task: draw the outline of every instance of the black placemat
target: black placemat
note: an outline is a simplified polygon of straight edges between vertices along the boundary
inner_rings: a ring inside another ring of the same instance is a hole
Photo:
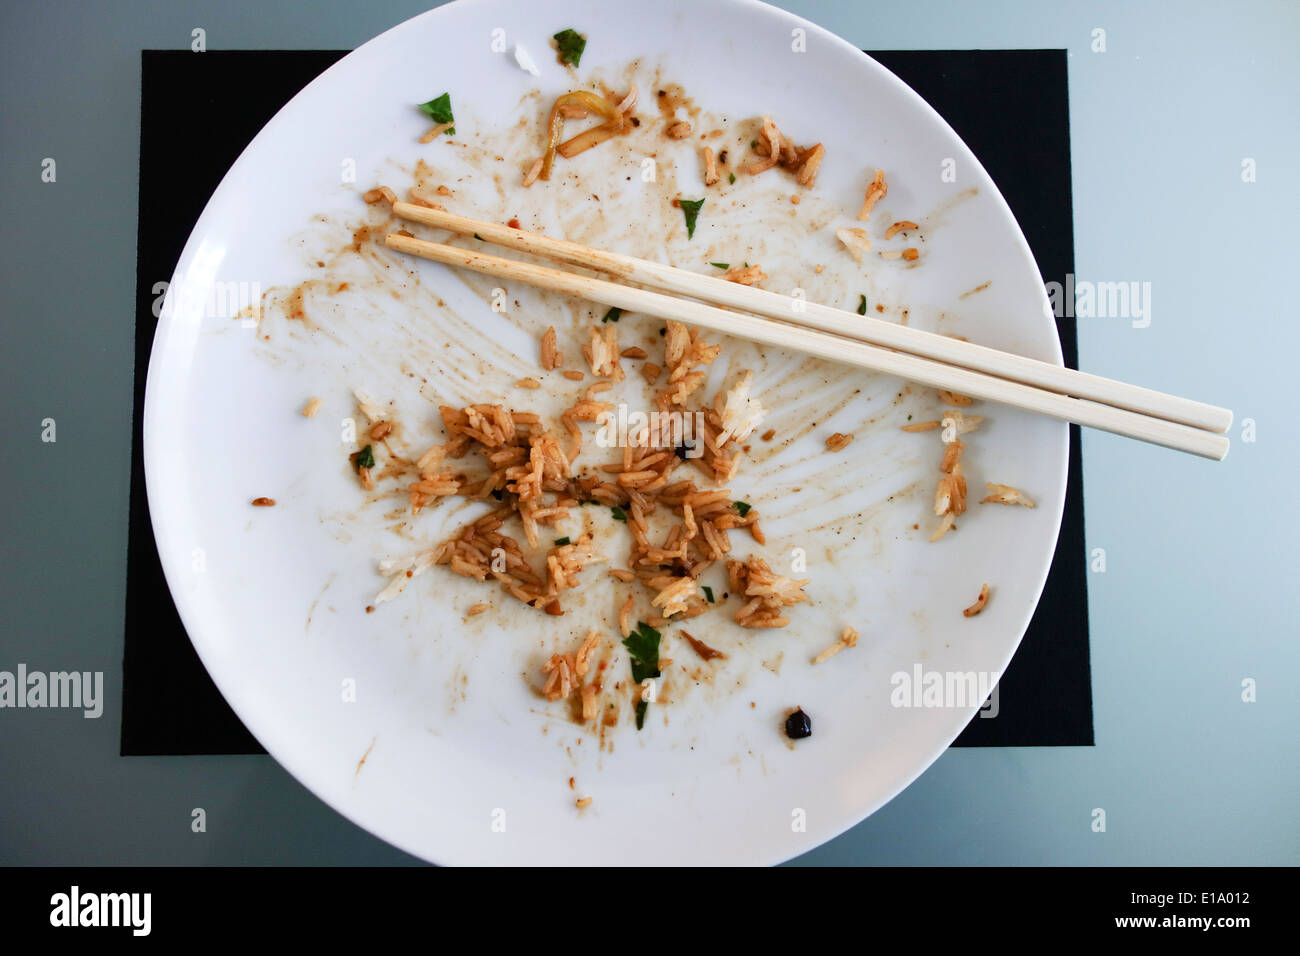
[[[159,564],[145,495],[141,435],[145,377],[155,324],[153,284],[169,279],[193,224],[229,166],[270,117],[302,87],[343,55],[342,51],[147,52],[143,52],[133,452],[131,488],[121,750],[124,755],[263,753],[220,695],[198,659],[175,611]],[[1045,280],[1060,280],[1074,270],[1066,54],[1052,51],[891,51],[871,53],[936,107],[979,157],[1003,193],[1026,234]],[[1073,428],[1064,520],[1051,573],[1026,637],[999,685],[997,717],[973,719],[954,746],[1093,744],[1081,471],[1077,430]],[[1061,318],[1057,324],[1068,365],[1078,365],[1074,318]],[[187,149],[184,164],[175,162],[176,138],[194,136],[200,123],[202,149]]]

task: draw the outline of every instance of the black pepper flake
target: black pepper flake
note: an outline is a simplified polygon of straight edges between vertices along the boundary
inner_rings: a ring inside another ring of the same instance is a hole
[[[802,739],[812,736],[812,726],[810,718],[800,707],[787,717],[785,724],[786,735],[791,739]]]

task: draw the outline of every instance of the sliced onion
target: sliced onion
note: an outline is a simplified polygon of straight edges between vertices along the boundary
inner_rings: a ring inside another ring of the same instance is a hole
[[[622,123],[608,122],[585,130],[557,147],[557,152],[566,159],[570,158],[607,140],[619,134],[622,130]]]
[[[613,128],[608,134],[585,145],[583,149],[589,148],[609,136],[622,131],[625,119],[616,106],[603,97],[591,92],[579,90],[569,92],[558,97],[551,111],[548,123],[547,142],[540,179],[549,180],[555,156],[561,145],[565,117],[562,111],[563,106],[577,106],[606,117],[609,122],[595,129]],[[574,137],[565,147],[581,137]]]

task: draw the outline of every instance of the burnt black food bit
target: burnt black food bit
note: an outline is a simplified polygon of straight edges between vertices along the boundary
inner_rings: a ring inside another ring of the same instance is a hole
[[[812,730],[811,718],[799,707],[787,717],[785,724],[785,731],[787,736],[792,739],[802,739],[811,736]]]

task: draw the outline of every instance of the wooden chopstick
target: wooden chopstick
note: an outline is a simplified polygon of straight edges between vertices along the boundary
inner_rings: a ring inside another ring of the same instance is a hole
[[[1226,432],[1234,419],[1230,410],[929,332],[857,314],[645,260],[400,201],[392,206],[398,217],[465,234],[476,234],[485,240],[517,250],[598,270],[619,279],[662,291],[687,295],[787,322],[824,331],[1068,395],[1215,432]]]
[[[758,342],[905,378],[918,383],[1016,407],[1219,461],[1227,454],[1229,442],[1226,436],[1086,400],[1079,399],[971,370],[797,326],[792,326],[694,301],[463,248],[396,234],[387,234],[386,245],[391,249],[434,261],[583,298],[606,306],[673,319]]]

